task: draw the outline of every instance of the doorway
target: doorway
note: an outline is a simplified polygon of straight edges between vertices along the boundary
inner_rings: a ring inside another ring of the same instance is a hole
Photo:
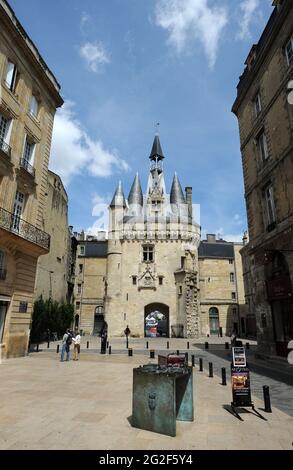
[[[0,344],[2,343],[4,331],[6,316],[8,303],[6,302],[1,302],[0,300]]]
[[[169,308],[167,305],[158,303],[152,303],[145,307],[144,317],[144,321],[145,337],[162,337],[169,338]]]
[[[219,312],[217,308],[216,307],[212,307],[209,311],[209,320],[210,334],[213,335],[219,335]]]

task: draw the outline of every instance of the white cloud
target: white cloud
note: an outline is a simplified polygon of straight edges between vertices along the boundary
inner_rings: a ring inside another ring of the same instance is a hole
[[[108,53],[101,42],[87,42],[80,47],[79,52],[80,56],[84,59],[89,69],[94,72],[97,73],[101,71],[103,66],[111,62],[110,57]]]
[[[158,0],[156,11],[156,24],[169,32],[169,37],[168,42],[179,53],[186,49],[190,48],[192,42],[197,41],[201,43],[208,58],[209,64],[212,69],[216,61],[219,42],[224,28],[228,21],[228,13],[226,8],[209,6],[208,0]]]
[[[91,16],[85,12],[83,12],[81,18],[80,23],[81,29],[83,29],[85,25],[91,21]]]
[[[120,158],[116,150],[108,151],[100,140],[93,140],[88,134],[76,116],[74,109],[74,103],[68,101],[62,109],[58,111],[55,118],[50,165],[53,171],[60,175],[64,183],[68,184],[73,177],[86,171],[89,175],[106,178],[112,175],[115,170],[122,171],[128,170],[128,164],[124,160]]]
[[[96,194],[91,202],[93,203],[92,216],[97,218],[91,227],[86,230],[86,233],[92,235],[97,235],[98,232],[102,231],[108,232],[108,224],[109,220],[108,211],[108,207],[111,201],[111,195],[105,196],[107,197]]]
[[[240,5],[240,15],[239,13],[240,18],[239,22],[240,26],[240,30],[238,34],[238,38],[241,39],[250,38],[250,26],[252,21],[253,21],[255,13],[259,6],[259,0],[243,0],[241,4]]]
[[[243,239],[244,231],[240,233],[227,233],[222,226],[218,230],[216,230],[216,234],[218,239],[222,239],[229,242],[242,242]]]

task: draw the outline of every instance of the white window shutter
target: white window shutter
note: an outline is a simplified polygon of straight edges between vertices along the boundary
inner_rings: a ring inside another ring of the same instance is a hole
[[[8,146],[10,143],[11,133],[12,131],[13,121],[12,119],[8,121],[5,132],[4,138],[5,144],[6,142]]]
[[[6,78],[6,82],[7,86],[11,89],[13,82],[13,78],[14,74],[15,66],[13,63],[9,62],[8,61],[7,67]]]

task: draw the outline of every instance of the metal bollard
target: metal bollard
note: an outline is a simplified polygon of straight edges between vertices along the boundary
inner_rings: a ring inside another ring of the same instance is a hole
[[[149,344],[147,340],[146,345],[146,349],[149,349]]]
[[[169,341],[167,341],[167,349],[169,349]]]
[[[213,363],[209,363],[209,377],[212,378],[213,378]]]
[[[180,351],[178,349],[176,353],[178,356],[180,353]]]
[[[191,356],[192,360],[192,367],[196,366],[195,365],[195,355],[193,355]]]
[[[108,349],[109,350],[109,354],[110,356],[112,352],[111,351],[111,347],[110,345]]]
[[[205,342],[205,349],[209,349],[209,343],[207,342]]]
[[[190,344],[191,343],[187,342],[187,347],[188,351],[190,348]]]
[[[229,343],[227,342],[225,342],[225,349],[228,350],[229,350]]]
[[[249,350],[250,348],[250,343],[246,343],[246,349]]]
[[[222,370],[222,385],[225,386],[227,385],[226,378],[226,369],[224,368],[220,369]]]
[[[270,413],[272,413],[270,397],[270,393],[269,388],[268,386],[263,386],[263,394],[264,400],[265,412]]]
[[[203,372],[203,359],[201,358],[199,358],[199,371],[202,372]]]
[[[47,346],[48,350],[50,347],[50,342],[48,341]]]
[[[87,349],[89,349],[89,341],[87,341]]]
[[[150,350],[150,358],[153,359],[155,358],[155,351],[154,350]]]
[[[134,349],[130,348],[128,350],[128,356],[131,357],[133,356],[133,350]]]
[[[58,343],[56,353],[59,354],[59,351],[60,347]]]
[[[107,341],[106,347],[108,350],[109,346],[109,342]]]
[[[185,354],[185,357],[187,365],[188,365],[189,360],[189,356],[187,351]]]
[[[39,344],[37,344],[37,347],[36,351],[39,352]]]

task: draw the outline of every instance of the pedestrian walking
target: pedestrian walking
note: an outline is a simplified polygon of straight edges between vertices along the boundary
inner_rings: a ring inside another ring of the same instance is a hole
[[[235,347],[236,346],[237,336],[237,332],[234,328],[231,335],[231,347]]]
[[[79,359],[80,349],[81,337],[79,331],[77,331],[75,337],[73,338],[74,346],[74,355],[73,359],[74,361],[78,361]]]
[[[69,329],[68,328],[66,332],[64,335],[62,340],[61,357],[61,362],[64,362],[64,357],[66,351],[66,361],[69,361],[70,359],[70,347],[72,343],[72,337],[71,333]]]

